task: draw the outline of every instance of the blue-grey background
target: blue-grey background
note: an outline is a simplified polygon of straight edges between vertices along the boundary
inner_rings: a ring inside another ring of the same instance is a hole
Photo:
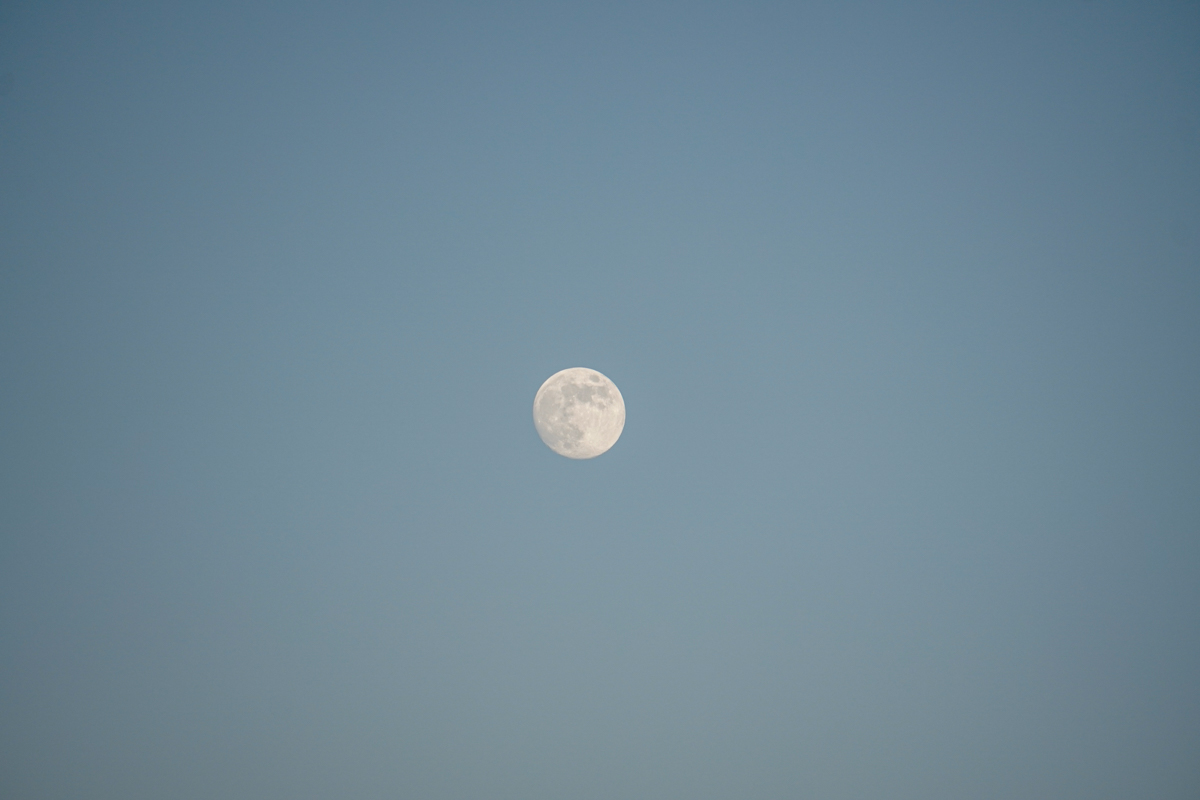
[[[3,3],[0,18],[0,793],[6,798],[1023,798],[1196,798],[1200,785],[1200,8],[1196,3],[637,3]],[[544,447],[531,424],[532,397],[545,377],[571,365],[600,369],[621,387],[629,417],[619,444],[596,461],[569,462]]]

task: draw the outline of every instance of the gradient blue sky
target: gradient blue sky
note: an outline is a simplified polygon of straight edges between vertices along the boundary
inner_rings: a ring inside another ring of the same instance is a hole
[[[6,798],[788,799],[1196,798],[1200,782],[1200,7],[1195,2],[1093,3],[4,3],[0,8],[0,792]],[[544,447],[531,424],[532,397],[545,377],[572,365],[600,369],[620,386],[629,412],[622,440],[598,460],[572,463]]]

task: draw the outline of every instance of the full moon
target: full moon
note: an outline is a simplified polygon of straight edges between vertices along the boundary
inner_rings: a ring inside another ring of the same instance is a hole
[[[609,450],[621,435],[625,421],[625,408],[622,396],[614,383],[600,372],[586,368],[569,368],[555,374],[545,381],[535,396],[533,411],[534,424],[543,442],[558,454],[573,459],[586,459],[593,458]]]

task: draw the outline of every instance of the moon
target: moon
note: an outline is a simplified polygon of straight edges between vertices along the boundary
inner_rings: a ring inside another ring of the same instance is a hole
[[[589,459],[601,455],[614,445],[622,433],[625,421],[625,405],[621,394],[614,383],[600,372],[586,368],[569,368],[554,374],[542,384],[534,399],[533,420],[538,433],[545,444],[558,454],[573,459]]]

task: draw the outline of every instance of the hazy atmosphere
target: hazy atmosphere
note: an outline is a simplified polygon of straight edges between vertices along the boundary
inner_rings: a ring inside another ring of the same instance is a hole
[[[1200,12],[1197,2],[1038,2],[1034,3],[0,3],[0,793],[6,800],[317,799],[486,800],[1193,799],[1200,794]],[[570,366],[599,370],[619,387],[627,414],[619,442],[593,460],[568,460],[542,444],[530,413],[542,382]]]

